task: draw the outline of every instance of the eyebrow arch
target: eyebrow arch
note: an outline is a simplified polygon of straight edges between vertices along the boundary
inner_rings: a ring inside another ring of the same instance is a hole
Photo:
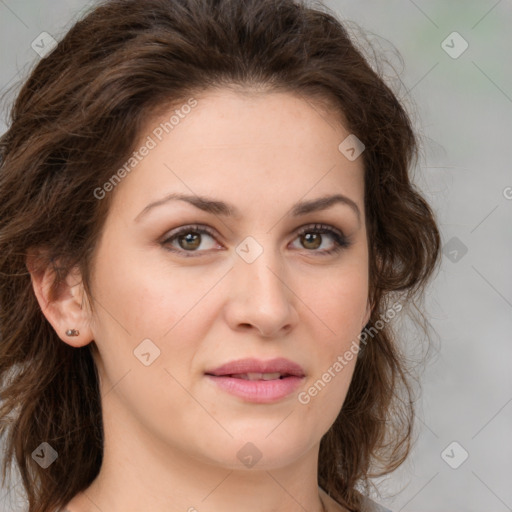
[[[215,200],[205,196],[171,193],[163,198],[147,205],[134,219],[137,222],[152,209],[174,200],[178,200],[187,202],[200,209],[208,213],[228,217],[241,218],[241,213],[237,208],[222,201]],[[294,204],[291,209],[291,215],[294,217],[305,215],[309,213],[328,209],[336,204],[343,204],[349,206],[355,213],[360,224],[361,213],[356,203],[351,199],[341,194],[336,194],[319,198],[308,201],[300,201]]]

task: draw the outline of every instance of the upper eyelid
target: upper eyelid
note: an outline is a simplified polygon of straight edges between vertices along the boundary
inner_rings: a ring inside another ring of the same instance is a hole
[[[319,230],[319,231],[323,229],[327,231],[332,231],[336,232],[341,236],[345,237],[346,236],[343,230],[332,225],[324,223],[309,223],[311,224],[306,224],[299,227],[295,229],[295,233],[310,229],[313,230]]]
[[[344,231],[327,223],[314,222],[301,225],[293,231],[295,237],[300,236],[305,231],[316,231],[322,233],[322,231],[327,232],[327,236],[334,238],[335,246],[342,247],[347,247],[353,244],[351,238],[345,235]],[[218,245],[224,245],[222,241],[219,241],[218,231],[208,225],[193,223],[195,224],[186,224],[173,229],[168,232],[161,238],[159,243],[163,245],[168,244],[173,244],[177,237],[188,232],[200,232],[209,235]],[[210,251],[191,251],[190,257],[195,253],[207,253]],[[175,248],[175,251],[187,253],[184,249]],[[318,251],[318,254],[322,254],[325,251]]]
[[[185,224],[187,225],[180,226],[169,231],[163,236],[162,240],[165,241],[176,236],[180,233],[186,231],[194,232],[195,231],[204,232],[213,237],[217,238],[217,230],[206,225],[200,224]],[[326,223],[316,222],[304,224],[294,229],[292,233],[297,234],[304,230],[310,229],[313,230],[318,230],[325,229],[326,231],[331,230],[338,233],[341,237],[346,237],[345,232],[341,229]]]

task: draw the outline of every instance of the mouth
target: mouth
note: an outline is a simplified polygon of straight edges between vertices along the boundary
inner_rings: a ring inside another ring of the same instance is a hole
[[[238,374],[218,375],[208,374],[206,375],[228,377],[230,378],[247,380],[254,381],[261,380],[265,381],[282,379],[294,376],[288,373],[282,374],[279,372],[275,372],[273,373],[244,373]]]
[[[285,358],[277,358],[270,360],[261,360],[253,358],[248,358],[231,361],[216,368],[205,372],[207,375],[216,376],[221,376],[237,378],[243,378],[247,380],[272,380],[290,376],[303,377],[305,376],[303,368],[297,363]]]
[[[252,359],[245,359],[230,362],[215,369],[205,372],[205,376],[219,388],[231,395],[236,396],[245,402],[260,403],[271,403],[279,401],[290,395],[304,380],[305,374],[301,366],[287,359],[280,358],[268,361]]]

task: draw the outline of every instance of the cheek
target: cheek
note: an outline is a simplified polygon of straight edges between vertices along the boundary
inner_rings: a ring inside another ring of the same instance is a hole
[[[312,422],[320,420],[319,429],[324,433],[328,430],[338,415],[343,405],[350,385],[357,360],[359,338],[366,309],[367,297],[365,274],[352,275],[329,286],[324,293],[318,292],[311,297],[311,308],[320,319],[316,319],[317,331],[311,334],[311,340],[317,340],[314,346],[317,363],[304,391],[299,399],[306,415],[310,416]]]
[[[188,375],[187,370],[191,364],[200,339],[204,339],[213,307],[208,305],[215,293],[209,294],[222,274],[218,272],[200,273],[199,267],[186,269],[172,265],[158,254],[153,258],[146,253],[136,250],[120,253],[113,248],[123,245],[112,237],[110,243],[104,245],[98,253],[94,283],[97,301],[94,336],[100,350],[106,369],[114,379],[133,366],[141,365],[134,356],[144,340],[149,339],[156,346],[155,353],[159,354],[151,366],[169,368],[182,380]]]
[[[97,254],[94,279],[95,298],[100,305],[97,307],[100,327],[118,332],[122,331],[125,337],[129,336],[133,342],[140,338],[160,338],[185,314],[187,301],[183,294],[187,292],[177,278],[179,271],[173,276],[173,270],[160,267],[140,251],[130,249],[127,243],[110,234],[107,242],[103,244]],[[123,252],[115,247],[126,247]]]
[[[344,402],[355,368],[360,336],[366,311],[368,292],[368,277],[365,258],[358,261],[339,267],[338,271],[332,273],[330,279],[326,281],[323,291],[318,290],[312,298],[315,304],[311,306],[326,326],[322,332],[329,335],[315,336],[319,341],[318,348],[319,354],[318,359],[319,363],[317,372],[312,379],[307,391],[310,401],[311,411],[321,409],[325,417],[325,429],[328,429],[338,414]]]
[[[301,288],[301,297],[316,319],[315,324],[321,333],[317,332],[315,338],[325,342],[325,353],[332,353],[327,347],[341,349],[354,338],[358,336],[362,328],[367,305],[368,293],[368,276],[365,265],[342,265],[331,272],[325,272],[315,283],[313,288],[313,281],[304,282]]]

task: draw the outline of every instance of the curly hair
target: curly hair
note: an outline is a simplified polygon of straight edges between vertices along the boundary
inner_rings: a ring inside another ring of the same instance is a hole
[[[267,91],[289,91],[309,100],[326,101],[341,113],[340,119],[364,144],[365,207],[369,253],[369,299],[373,307],[367,328],[379,321],[394,297],[406,305],[421,297],[440,259],[440,235],[432,209],[412,182],[409,172],[418,160],[419,144],[410,118],[401,102],[356,46],[347,29],[329,10],[292,0],[112,0],[100,2],[84,18],[76,22],[50,54],[37,63],[12,104],[7,131],[0,139],[0,434],[5,443],[3,479],[13,461],[20,473],[30,512],[52,512],[90,485],[100,470],[103,450],[102,414],[97,371],[93,357],[94,343],[76,349],[62,342],[44,316],[33,291],[25,260],[31,247],[45,248],[39,261],[40,268],[54,267],[53,293],[74,265],[79,265],[86,293],[90,294],[91,263],[113,194],[99,201],[94,193],[131,154],[146,120],[192,94],[217,87],[261,88]],[[344,507],[358,511],[370,478],[394,471],[410,453],[415,413],[411,375],[391,323],[385,323],[359,353],[346,399],[335,422],[320,442],[318,484]],[[31,453],[44,440],[57,450],[59,458],[45,470],[31,459]]]

